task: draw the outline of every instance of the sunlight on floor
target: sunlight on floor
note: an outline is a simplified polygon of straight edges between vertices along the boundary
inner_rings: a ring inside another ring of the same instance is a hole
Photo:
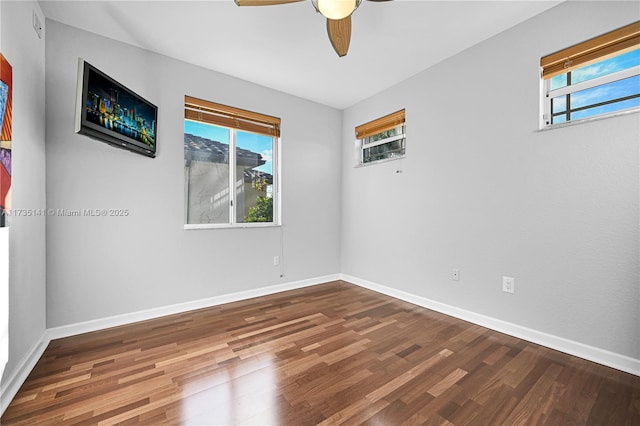
[[[276,372],[272,358],[263,358],[252,357],[243,360],[235,359],[231,360],[229,365],[222,366],[217,374],[204,376],[202,380],[188,383],[183,390],[184,397],[181,408],[183,424],[278,424],[277,401],[277,387],[275,377]]]

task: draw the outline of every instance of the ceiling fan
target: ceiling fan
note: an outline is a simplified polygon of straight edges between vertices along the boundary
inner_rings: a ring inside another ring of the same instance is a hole
[[[351,35],[351,15],[363,0],[310,0],[317,11],[327,18],[327,32],[332,45],[338,56],[342,57],[347,54],[349,47]],[[238,6],[262,6],[286,4],[305,0],[234,0]],[[375,2],[392,1],[390,0],[367,0]]]

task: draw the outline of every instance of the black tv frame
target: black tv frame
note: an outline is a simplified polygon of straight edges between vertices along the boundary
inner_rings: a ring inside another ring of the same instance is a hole
[[[156,157],[157,145],[157,123],[158,107],[107,75],[80,57],[78,63],[78,73],[76,103],[75,132],[120,148],[152,158]],[[89,103],[90,83],[93,88],[97,87],[104,92],[109,90],[111,99],[101,98],[95,93]],[[100,111],[101,107],[95,107],[95,99],[100,99],[113,111]],[[128,126],[125,122],[131,122],[131,115],[135,124],[140,119],[144,124],[142,130]],[[119,103],[112,105],[115,96],[117,100],[121,98],[129,104],[122,107]],[[113,113],[114,108],[120,111]],[[126,110],[125,117],[121,115]]]

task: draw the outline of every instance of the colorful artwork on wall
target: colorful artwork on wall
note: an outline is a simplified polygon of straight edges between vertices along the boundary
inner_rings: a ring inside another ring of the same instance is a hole
[[[12,163],[11,159],[12,155],[12,67],[0,52],[0,126],[1,130],[0,137],[0,227],[8,226],[8,216],[7,212],[11,210],[11,189]]]

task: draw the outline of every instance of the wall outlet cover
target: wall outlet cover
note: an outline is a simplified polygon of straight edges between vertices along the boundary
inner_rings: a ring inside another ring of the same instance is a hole
[[[515,291],[515,279],[512,277],[503,276],[502,285],[502,290],[503,292],[512,293],[512,295]]]
[[[460,279],[460,270],[456,268],[455,267],[452,271],[452,278],[450,278],[454,281],[459,281]]]

